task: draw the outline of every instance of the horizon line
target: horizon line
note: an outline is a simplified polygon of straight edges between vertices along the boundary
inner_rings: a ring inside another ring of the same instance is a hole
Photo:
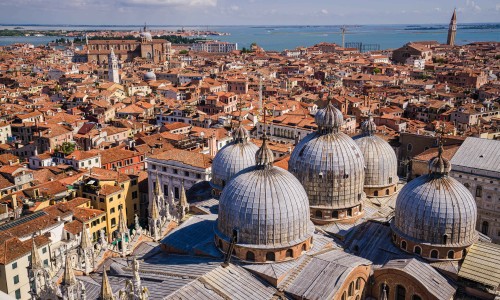
[[[187,25],[175,24],[170,25],[162,24],[146,24],[147,27],[234,27],[241,26],[245,27],[254,26],[273,27],[308,26],[315,27],[338,26],[372,26],[395,25],[448,25],[448,23],[382,23],[380,24],[250,24],[230,25],[216,24],[212,25],[202,24],[191,24]],[[0,26],[33,26],[66,27],[140,27],[144,27],[144,24],[66,24],[22,23],[0,23]],[[457,23],[457,25],[492,24],[500,24],[500,22],[470,22],[466,23]]]

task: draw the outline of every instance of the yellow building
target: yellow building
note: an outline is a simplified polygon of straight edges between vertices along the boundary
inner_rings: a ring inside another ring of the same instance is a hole
[[[98,168],[92,168],[88,176],[84,178],[80,187],[79,192],[82,197],[91,199],[92,208],[106,212],[106,230],[109,240],[113,240],[113,234],[118,228],[119,214],[121,208],[125,209],[127,220],[127,226],[131,226],[135,221],[135,214],[139,214],[138,176],[123,174],[115,171]]]
[[[105,211],[92,208],[91,199],[79,197],[66,202],[61,202],[43,209],[45,212],[54,217],[58,217],[67,222],[64,227],[66,234],[75,235],[79,235],[81,232],[84,224],[88,229],[93,241],[97,241],[99,237],[99,231],[102,229],[106,230],[106,215]],[[70,235],[65,238],[70,240]]]

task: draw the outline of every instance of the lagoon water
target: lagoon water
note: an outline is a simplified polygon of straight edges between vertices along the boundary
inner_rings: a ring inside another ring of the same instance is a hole
[[[310,46],[322,42],[330,42],[341,44],[340,26],[210,26],[196,27],[183,27],[187,30],[208,30],[230,33],[226,36],[208,37],[222,41],[237,42],[239,48],[248,47],[254,42],[266,50],[278,50],[291,49],[301,46]],[[370,25],[348,26],[345,38],[346,42],[360,42],[364,44],[379,44],[381,49],[396,48],[410,41],[435,40],[442,43],[446,42],[448,25],[444,24],[428,24],[424,25]],[[465,44],[478,41],[500,41],[500,23],[492,24],[459,24],[456,37],[457,44]],[[59,25],[47,26],[0,25],[0,29],[12,29],[17,26],[27,29],[42,30],[56,30],[60,29],[69,30],[138,30],[141,26],[67,26]],[[30,43],[36,45],[46,44],[58,37],[0,37],[0,45],[8,45],[14,43]],[[166,30],[176,30],[182,28],[178,26],[150,26],[151,30],[159,29]]]

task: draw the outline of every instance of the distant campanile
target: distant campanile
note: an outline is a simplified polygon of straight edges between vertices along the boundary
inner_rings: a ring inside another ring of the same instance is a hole
[[[448,33],[447,44],[451,46],[454,46],[455,44],[455,40],[456,36],[457,26],[456,9],[455,9],[452,16],[449,27]]]

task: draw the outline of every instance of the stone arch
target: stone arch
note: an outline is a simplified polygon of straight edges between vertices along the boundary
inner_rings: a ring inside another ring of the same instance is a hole
[[[439,256],[439,251],[435,249],[433,249],[430,253],[430,258],[437,259]]]
[[[354,295],[354,281],[353,281],[351,282],[350,283],[348,289],[348,296],[350,297]]]
[[[361,277],[358,277],[356,281],[355,288],[356,290],[360,290],[361,286],[361,279],[362,281]]]
[[[251,251],[247,251],[246,256],[246,260],[249,261],[255,261],[255,254]]]
[[[377,197],[378,195],[378,191],[374,191],[374,196]]]
[[[407,248],[407,242],[403,240],[402,242],[401,240],[401,248],[404,250],[408,249]]]
[[[266,255],[266,261],[273,261],[277,260],[275,258],[275,253],[273,252],[267,252]]]
[[[415,246],[414,249],[414,253],[418,255],[421,255],[422,251],[421,247],[419,246]]]
[[[305,243],[302,245],[302,252],[303,252],[307,251],[307,247]]]
[[[447,258],[450,259],[454,259],[454,254],[455,254],[453,250],[449,250],[447,254]]]
[[[293,250],[291,249],[287,249],[285,255],[287,258],[291,258],[295,257],[293,255]]]
[[[405,300],[406,295],[406,291],[405,287],[401,285],[397,285],[396,288],[396,300]]]

